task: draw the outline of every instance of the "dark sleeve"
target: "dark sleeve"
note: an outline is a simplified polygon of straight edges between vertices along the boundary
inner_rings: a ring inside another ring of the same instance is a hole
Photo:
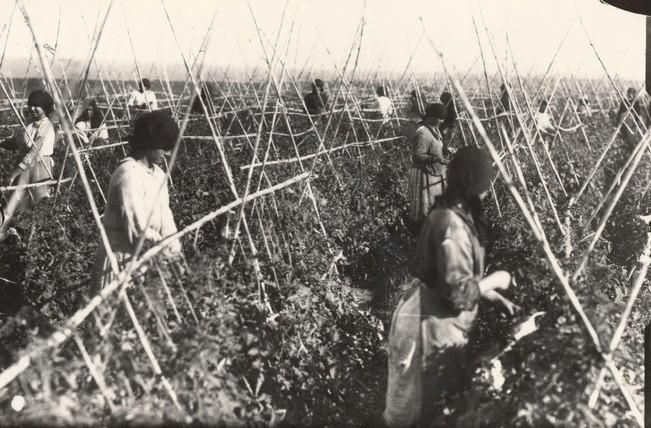
[[[437,282],[440,288],[440,294],[443,299],[447,300],[453,309],[460,311],[473,309],[480,297],[479,287],[478,283],[481,278],[474,274],[473,244],[464,226],[452,221],[443,240],[438,246],[436,260],[438,277]]]
[[[504,92],[501,97],[500,103],[502,104],[502,107],[504,111],[510,111],[510,101],[509,97],[508,92]]]
[[[620,104],[616,118],[617,123],[619,123],[622,119],[622,117],[625,113],[627,109],[626,103],[622,102]]]
[[[307,113],[313,113],[314,108],[312,104],[312,97],[309,93],[304,96],[304,102]]]
[[[0,148],[2,148],[6,150],[13,150],[11,151],[18,149],[18,145],[16,136],[15,135],[4,139],[0,141]]]

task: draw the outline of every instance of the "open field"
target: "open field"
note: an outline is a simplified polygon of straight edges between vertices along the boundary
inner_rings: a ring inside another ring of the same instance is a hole
[[[338,100],[331,114],[313,120],[299,111],[300,102],[294,86],[286,83],[277,94],[246,82],[218,82],[221,95],[213,97],[215,116],[190,115],[170,179],[171,204],[183,241],[188,267],[184,275],[150,269],[143,283],[126,291],[145,335],[139,338],[116,292],[107,297],[65,344],[53,346],[51,334],[65,327],[72,314],[86,303],[89,275],[98,241],[97,230],[72,159],[68,159],[59,194],[18,219],[20,239],[11,238],[2,243],[3,305],[1,335],[3,339],[2,366],[6,368],[27,352],[32,352],[31,366],[1,390],[3,412],[9,421],[38,421],[46,417],[63,424],[131,422],[160,420],[238,423],[263,422],[372,424],[382,411],[386,362],[385,339],[392,307],[408,279],[407,266],[412,240],[405,227],[407,147],[401,135],[406,122],[397,117],[385,126],[363,101],[371,97],[373,84],[356,82]],[[503,343],[510,321],[490,307],[482,308],[481,336],[477,341],[477,410],[484,422],[511,421],[514,425],[573,424],[598,420],[632,420],[628,405],[608,375],[595,409],[586,405],[601,366],[595,347],[554,274],[542,248],[501,178],[496,176],[490,206],[495,235],[488,269],[505,268],[515,273],[518,285],[511,297],[528,312],[547,311],[539,329],[501,356],[505,382],[499,391],[492,386],[490,357]],[[549,255],[568,273],[577,268],[604,210],[588,221],[610,183],[608,172],[620,166],[624,151],[620,138],[582,196],[569,206],[615,131],[610,116],[614,103],[605,84],[596,89],[591,116],[567,113],[580,88],[591,82],[560,79],[560,84],[543,88],[563,129],[548,159],[542,144],[515,138],[512,156],[496,132],[494,119],[482,122],[515,182],[518,165],[549,245]],[[644,156],[581,275],[570,284],[605,346],[631,293],[629,279],[646,242],[646,227],[636,216],[649,208],[648,159]],[[649,288],[645,285],[635,300],[628,328],[613,358],[637,406],[641,405],[641,326],[648,320]],[[118,146],[81,148],[94,199],[100,210],[110,174],[125,152]],[[464,82],[479,117],[493,116],[483,108],[492,104],[478,77]],[[240,195],[276,189],[247,203],[244,212],[248,227],[233,239],[239,207],[230,182]],[[464,110],[454,145],[483,143]],[[418,86],[428,99],[435,99],[447,82],[435,81]],[[392,99],[400,106],[410,85],[392,82]],[[25,395],[28,405],[20,414],[10,410],[11,397]],[[120,142],[128,129],[128,118],[123,128],[110,129],[110,143]],[[158,376],[142,346],[145,337],[160,370]],[[58,167],[64,164],[66,150],[63,141],[55,153]],[[266,100],[265,121],[253,99]],[[4,123],[15,122],[11,111],[4,109]],[[102,378],[102,389],[89,370]],[[258,164],[249,177],[248,164]]]
[[[54,75],[40,44],[32,59],[43,74],[38,78],[7,77],[0,68],[0,138],[22,132],[27,116],[23,111],[30,90],[46,87],[56,97],[53,196],[11,219],[12,232],[0,243],[0,425],[97,426],[379,426],[384,405],[387,379],[387,340],[393,308],[412,281],[409,270],[415,238],[408,228],[407,173],[412,161],[407,133],[416,125],[409,104],[412,90],[432,103],[445,91],[452,92],[459,118],[449,147],[477,145],[490,152],[496,169],[487,204],[491,230],[486,269],[511,271],[517,283],[506,294],[522,308],[522,317],[542,311],[537,330],[513,342],[514,320],[483,302],[472,342],[473,382],[465,402],[450,402],[444,426],[641,426],[644,408],[643,327],[651,322],[651,288],[647,279],[651,248],[649,226],[651,169],[649,120],[629,108],[627,122],[615,120],[628,87],[633,87],[645,107],[650,105],[640,82],[618,79],[603,66],[603,77],[591,79],[555,72],[553,56],[544,74],[521,74],[511,51],[502,64],[493,46],[484,46],[471,68],[428,75],[405,71],[391,74],[356,68],[365,28],[362,18],[345,62],[330,67],[330,103],[324,114],[306,115],[303,98],[317,74],[310,67],[287,68],[279,41],[265,43],[255,23],[264,55],[246,78],[229,78],[226,69],[217,78],[204,67],[205,39],[195,58],[181,57],[189,78],[171,82],[163,72],[142,76],[134,51],[135,76],[151,78],[159,104],[178,122],[182,134],[161,166],[168,174],[170,204],[179,232],[156,243],[145,244],[131,265],[97,296],[90,293],[90,276],[103,227],[101,221],[110,176],[130,149],[126,140],[139,110],[126,106],[134,81],[93,65],[91,53],[83,77]],[[75,110],[89,98],[96,99],[110,138],[86,143],[70,130]],[[12,193],[8,178],[19,159],[9,151],[0,150],[0,190],[5,201]],[[536,125],[535,113],[545,99],[558,130],[544,137]],[[377,109],[375,88],[384,85],[396,111],[385,122]],[[185,260],[172,262],[163,253],[173,237],[181,240]],[[500,85],[506,82],[512,112],[499,112]],[[423,29],[423,44],[430,42],[432,61],[446,61]],[[633,127],[637,138],[623,138],[623,126]],[[485,63],[494,59],[498,70],[489,74]],[[103,23],[90,42],[99,45]]]

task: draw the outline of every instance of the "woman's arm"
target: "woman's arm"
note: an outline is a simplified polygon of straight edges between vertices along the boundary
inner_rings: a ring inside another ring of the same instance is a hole
[[[10,181],[13,181],[36,162],[40,161],[40,151],[44,144],[54,145],[55,137],[54,126],[44,126],[39,128],[35,135],[32,139],[25,141],[28,145],[29,149],[10,176]]]
[[[481,295],[484,296],[492,291],[500,289],[505,291],[510,286],[511,280],[511,276],[507,271],[500,270],[487,275],[479,281],[479,287]]]
[[[414,136],[415,140],[414,148],[412,158],[417,165],[422,166],[428,166],[437,163],[446,164],[448,163],[443,157],[429,151],[430,145],[426,136],[417,129]],[[437,140],[440,145],[442,146],[442,141]]]
[[[437,256],[437,272],[439,276],[437,280],[441,296],[448,301],[452,308],[458,311],[469,310],[475,307],[481,295],[482,288],[480,288],[481,279],[474,274],[474,262],[473,245],[467,232],[461,224],[452,223],[448,227],[445,238],[436,252]],[[487,288],[493,286],[489,279],[482,287]]]

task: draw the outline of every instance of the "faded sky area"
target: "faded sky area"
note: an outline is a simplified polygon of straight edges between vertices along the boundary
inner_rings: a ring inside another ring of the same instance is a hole
[[[358,67],[365,72],[379,70],[390,74],[402,72],[413,54],[410,70],[417,73],[442,71],[440,62],[426,39],[420,40],[423,29],[445,53],[448,60],[462,74],[474,63],[471,71],[482,72],[480,53],[472,19],[476,19],[489,73],[496,71],[495,59],[489,45],[484,22],[494,42],[498,59],[504,64],[507,51],[507,36],[520,73],[544,73],[559,44],[564,40],[552,72],[602,77],[603,71],[587,39],[579,18],[581,18],[609,72],[622,78],[643,80],[645,23],[644,17],[622,11],[594,0],[462,0],[458,1],[416,0],[366,0],[251,0],[251,6],[269,53],[278,30],[283,9],[287,3],[285,19],[278,45],[278,52],[290,68],[313,70],[334,70],[334,66],[341,67],[350,51],[360,18],[366,18]],[[196,55],[215,11],[216,17],[207,59],[209,66],[223,69],[256,68],[260,76],[266,70],[260,42],[247,2],[243,0],[144,0],[132,1],[114,0],[95,58],[103,72],[127,78],[135,77],[134,54],[144,74],[156,73],[165,68],[172,72],[181,70],[182,58],[163,6],[167,7],[181,50],[190,60]],[[92,38],[109,4],[108,0],[23,0],[41,43],[56,48],[55,71],[65,67],[70,59],[88,60]],[[14,0],[0,0],[0,48],[7,42],[6,59],[0,72],[20,78],[26,72],[33,45],[30,34],[18,9],[13,12]],[[39,73],[32,64],[30,74]]]

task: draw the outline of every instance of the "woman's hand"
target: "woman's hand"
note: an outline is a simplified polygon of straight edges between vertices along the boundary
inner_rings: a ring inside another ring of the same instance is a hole
[[[511,317],[515,315],[515,313],[520,311],[521,307],[508,299],[500,295],[501,297],[500,302],[503,306],[506,311]]]
[[[494,290],[490,290],[481,296],[492,302],[496,303],[500,303],[508,314],[512,317],[516,313],[521,310],[521,307],[511,301],[503,296],[498,292]]]
[[[161,241],[162,237],[160,233],[150,228],[148,228],[145,233],[145,240],[156,242]]]

